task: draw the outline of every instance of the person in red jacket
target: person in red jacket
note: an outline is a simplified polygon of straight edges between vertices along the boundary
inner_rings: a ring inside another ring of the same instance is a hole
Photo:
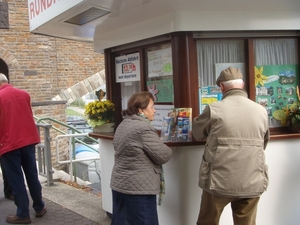
[[[3,183],[4,189],[4,194],[5,198],[10,199],[8,200],[13,200],[12,188],[11,187],[8,182],[4,169],[1,162],[1,157],[0,159],[0,164],[2,172]],[[0,73],[2,73],[7,77],[8,83],[9,81],[8,66],[5,61],[1,58],[0,59]]]
[[[2,73],[0,73],[0,154],[2,166],[3,166],[9,183],[11,185],[14,197],[14,202],[17,207],[17,213],[13,216],[7,216],[6,221],[7,223],[16,224],[27,224],[31,223],[29,208],[29,201],[24,179],[23,170],[25,175],[30,194],[33,201],[33,207],[36,213],[35,217],[42,217],[46,212],[45,204],[42,199],[42,188],[38,178],[38,174],[36,165],[35,150],[35,145],[40,142],[39,134],[32,114],[30,95],[26,91],[16,88],[9,84],[6,76]]]

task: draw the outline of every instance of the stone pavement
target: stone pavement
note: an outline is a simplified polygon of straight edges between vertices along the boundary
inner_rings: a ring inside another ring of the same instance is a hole
[[[101,194],[96,194],[91,191],[85,191],[66,184],[59,181],[55,181],[53,186],[47,186],[43,177],[40,180],[42,187],[43,198],[48,212],[41,218],[36,218],[35,213],[32,207],[32,202],[29,194],[30,204],[30,208],[31,224],[42,225],[80,225],[110,225],[110,220],[106,213],[102,208],[102,201]],[[4,198],[2,174],[0,173],[0,225],[8,224],[6,220],[7,215],[16,215],[16,207],[13,201]]]

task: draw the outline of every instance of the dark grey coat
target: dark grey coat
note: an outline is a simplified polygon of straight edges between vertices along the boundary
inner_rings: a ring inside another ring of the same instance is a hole
[[[115,151],[115,162],[112,173],[111,180],[111,188],[116,191],[127,194],[158,194],[160,189],[160,183],[161,165],[167,162],[171,158],[172,150],[161,141],[155,128],[145,119],[136,115],[131,116],[126,116],[119,126],[118,126],[114,136],[113,143]]]

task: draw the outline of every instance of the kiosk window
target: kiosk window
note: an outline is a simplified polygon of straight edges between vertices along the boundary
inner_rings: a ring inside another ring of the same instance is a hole
[[[215,83],[217,78],[222,70],[230,66],[238,67],[246,77],[245,69],[245,65],[244,40],[198,40],[197,43],[198,72],[199,88],[199,112],[202,113],[206,106],[213,102],[222,100],[222,94],[220,89]],[[246,84],[246,79],[244,79],[244,80]]]
[[[198,69],[199,87],[215,85],[216,78],[219,76],[218,71],[218,65],[226,63],[230,64],[233,63],[244,63],[245,61],[244,44],[244,40],[197,40],[197,47]]]
[[[257,102],[265,107],[268,113],[270,127],[279,127],[285,125],[285,111],[282,109],[288,107],[298,101],[296,89],[299,82],[298,65],[297,39],[256,39],[254,42],[254,49],[255,63],[254,68],[255,76],[256,102]]]
[[[146,83],[148,91],[152,93],[154,97],[155,103],[173,103],[174,101],[173,75],[172,55],[172,51],[171,44],[169,43],[167,44],[163,44],[158,46],[147,48],[146,50],[147,76]]]

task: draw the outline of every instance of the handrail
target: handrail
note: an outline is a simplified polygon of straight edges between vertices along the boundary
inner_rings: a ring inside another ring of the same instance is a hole
[[[66,163],[70,164],[70,178],[72,182],[73,180],[73,163],[79,162],[82,161],[96,160],[100,160],[100,155],[96,157],[85,158],[81,159],[76,159],[76,155],[72,150],[71,148],[69,151],[69,160],[60,161],[59,156],[58,139],[60,138],[69,137],[71,142],[71,139],[74,137],[78,137],[86,135],[87,134],[81,133],[83,134],[73,134],[59,135],[55,138],[56,144],[56,158],[58,163],[61,164],[66,164]],[[72,158],[75,157],[74,159]]]
[[[70,137],[69,148],[69,154],[74,156],[75,158],[75,141],[87,147],[93,151],[97,153],[99,153],[99,149],[95,149],[95,148],[87,144],[81,140],[75,137],[80,137],[84,136],[95,142],[98,142],[98,140],[94,138],[89,136],[88,133],[81,133],[81,131],[72,126],[58,120],[48,117],[39,118],[35,116],[34,117],[35,121],[36,119],[36,124],[39,124],[41,127],[44,123],[44,126],[50,125],[49,126],[63,135],[58,135],[58,137],[65,136],[66,136]],[[78,161],[82,161],[91,160],[90,158],[86,158],[82,160],[75,160],[71,157],[69,161],[58,161],[58,163],[70,163],[71,165],[70,174],[72,182],[73,180],[73,163],[75,163]],[[45,122],[47,120],[48,120],[61,125],[71,130],[72,130],[72,134],[68,134],[64,131],[60,129]],[[48,151],[44,154],[50,154],[51,157],[50,145],[50,141],[49,143],[49,150],[45,150]],[[41,145],[37,147],[42,149],[45,147]],[[41,157],[39,155],[38,159],[39,161]],[[96,157],[96,159],[100,159],[100,155],[99,157]],[[75,182],[76,180],[76,173],[75,175]],[[40,165],[43,162],[39,162]],[[51,165],[51,170],[52,168],[52,163]],[[77,132],[77,134],[73,133]]]
[[[44,124],[36,123],[36,127],[38,128],[39,135],[40,133],[40,129],[43,128],[44,132],[44,141],[43,145],[42,143],[37,144],[36,148],[37,148],[38,161],[39,175],[43,176],[47,178],[47,186],[52,186],[53,184],[53,175],[52,175],[54,172],[52,166],[51,156],[50,143],[51,139],[50,134],[50,128],[53,126],[49,124]]]
[[[36,123],[42,122],[46,123],[45,120],[49,120],[56,123],[61,125],[67,128],[72,130],[72,134],[74,134],[74,132],[81,133],[81,131],[77,129],[76,128],[58,120],[54,119],[50,117],[45,117],[39,118],[35,116],[33,117],[36,119]],[[93,150],[96,150],[84,142],[79,139],[75,138],[76,141],[80,143]],[[54,126],[52,128],[57,131],[61,133],[62,134],[67,134],[67,133],[61,130]],[[92,137],[88,136],[85,137],[87,137],[91,140],[95,142],[98,142],[98,140]]]

